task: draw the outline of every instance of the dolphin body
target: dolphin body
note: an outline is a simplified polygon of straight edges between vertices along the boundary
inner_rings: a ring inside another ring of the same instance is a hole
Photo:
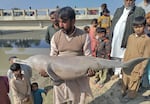
[[[119,61],[105,59],[88,56],[57,56],[39,55],[34,55],[24,60],[16,59],[14,59],[14,61],[15,63],[26,64],[30,66],[33,69],[37,71],[43,70],[44,69],[47,73],[48,71],[49,76],[54,80],[58,80],[62,79],[64,80],[68,80],[80,77],[86,75],[89,68],[96,71],[101,70],[106,70],[110,68],[114,68],[119,67],[123,68],[124,72],[128,74],[130,74],[133,68],[139,63],[147,59],[150,59],[150,58],[144,58],[142,57],[136,58],[127,62],[117,62]]]

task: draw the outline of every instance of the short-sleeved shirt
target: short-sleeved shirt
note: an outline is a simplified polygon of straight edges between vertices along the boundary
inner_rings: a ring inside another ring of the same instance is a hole
[[[42,92],[43,93],[45,93],[45,90],[43,89],[37,89],[36,91],[32,91],[33,98],[34,102],[34,104],[43,104]]]

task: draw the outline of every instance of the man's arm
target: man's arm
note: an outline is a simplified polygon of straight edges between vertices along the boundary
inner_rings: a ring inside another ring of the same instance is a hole
[[[54,38],[55,36],[53,34],[51,41],[51,47],[50,56],[57,56],[58,55],[58,51]]]
[[[49,26],[46,31],[45,40],[49,45],[50,43],[50,37],[49,30]]]

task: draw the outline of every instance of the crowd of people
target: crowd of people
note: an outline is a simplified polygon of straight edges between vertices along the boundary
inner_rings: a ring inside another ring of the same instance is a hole
[[[114,14],[112,20],[110,16],[110,11],[105,3],[101,5],[102,10],[100,13],[100,17],[96,19],[93,19],[90,26],[89,27],[87,32],[85,27],[83,30],[90,34],[89,35],[91,39],[91,42],[92,56],[97,57],[108,59],[125,62],[131,59],[139,57],[150,57],[149,42],[150,41],[149,34],[150,31],[149,26],[149,20],[150,12],[147,12],[148,9],[136,6],[135,4],[135,0],[124,0],[124,4],[119,9],[118,7]],[[96,72],[95,78],[95,82],[93,83],[97,84],[101,88],[107,80],[105,79],[111,79],[120,78],[122,81],[122,88],[121,92],[122,92],[123,101],[128,101],[132,99],[136,98],[138,90],[146,87],[146,89],[150,87],[149,78],[149,63],[148,61],[144,61],[136,66],[131,72],[130,74],[125,73],[123,69],[119,68],[117,68],[113,69],[113,72],[106,72],[110,70],[103,70]],[[149,4],[149,0],[144,0],[144,3]]]
[[[50,56],[87,56],[108,59],[125,62],[131,59],[139,57],[150,57],[150,12],[145,12],[145,10],[141,7],[136,6],[135,0],[124,0],[124,4],[119,8],[115,12],[112,19],[111,19],[109,10],[106,3],[101,5],[102,10],[99,18],[94,18],[91,22],[90,26],[85,26],[82,30],[75,26],[76,18],[76,14],[73,8],[67,6],[51,12],[49,16],[52,23],[53,24],[47,27],[45,38],[46,42],[50,45]],[[126,71],[120,68],[110,69],[106,69],[96,72],[89,68],[86,76],[70,80],[56,80],[52,79],[50,75],[44,70],[38,73],[45,77],[50,77],[53,82],[53,104],[85,104],[87,96],[93,96],[92,93],[89,82],[90,77],[95,77],[94,84],[98,84],[99,88],[103,87],[105,83],[109,79],[119,78],[122,82],[121,90],[122,94],[123,102],[127,102],[137,97],[137,93],[140,88],[150,88],[150,61],[147,60],[137,65],[130,71]],[[1,82],[0,91],[0,101],[4,104],[11,104],[11,102],[8,95],[12,95],[14,104],[42,104],[43,102],[42,93],[46,95],[48,90],[40,89],[37,82],[31,82],[32,70],[29,66],[21,64],[13,63],[13,59],[18,57],[14,56],[9,58],[10,65],[10,69],[8,70],[7,77],[0,76],[0,84]],[[146,1],[149,3],[149,0]]]

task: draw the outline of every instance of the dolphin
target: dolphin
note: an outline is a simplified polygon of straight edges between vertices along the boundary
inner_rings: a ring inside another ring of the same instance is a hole
[[[26,59],[22,60],[17,58],[15,59],[14,60],[15,63],[25,64],[30,66],[33,70],[39,71],[44,69],[49,75],[53,80],[68,80],[80,77],[86,75],[89,68],[95,71],[102,70],[106,70],[111,68],[115,68],[119,67],[123,68],[123,69],[126,74],[130,74],[133,68],[139,63],[145,60],[150,59],[150,58],[145,58],[141,57],[130,60],[127,62],[120,62],[115,60],[111,60],[99,58],[94,57],[90,56],[53,56],[38,54],[40,55],[35,55],[31,56]]]

